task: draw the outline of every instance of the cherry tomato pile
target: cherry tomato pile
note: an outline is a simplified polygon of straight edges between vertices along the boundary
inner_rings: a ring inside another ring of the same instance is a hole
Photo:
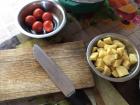
[[[45,30],[47,33],[53,31],[54,24],[53,23],[53,17],[51,13],[49,12],[47,12],[41,9],[42,8],[37,8],[33,11],[32,15],[29,15],[25,17],[25,24],[30,28],[37,33],[41,33]]]

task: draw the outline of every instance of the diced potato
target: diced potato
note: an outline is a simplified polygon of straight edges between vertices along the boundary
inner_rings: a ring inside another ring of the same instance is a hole
[[[128,54],[126,50],[124,50],[124,52],[122,56],[123,60],[129,60]]]
[[[99,50],[99,56],[98,57],[102,58],[106,55],[106,51],[103,49],[101,50]]]
[[[98,56],[98,52],[93,52],[90,57],[90,60],[95,61],[96,60]]]
[[[117,50],[116,49],[112,49],[112,53],[115,54],[117,53]]]
[[[124,52],[124,47],[120,47],[122,48],[117,48],[117,53],[120,55],[118,56],[122,56]]]
[[[95,68],[101,72],[104,71],[104,68],[102,67],[97,67]]]
[[[115,60],[119,58],[118,54],[113,54],[111,55],[115,57],[114,58]]]
[[[118,76],[119,78],[119,76],[116,70],[115,69],[112,73],[113,76],[117,78]]]
[[[117,70],[116,69],[116,68],[112,66],[110,66],[111,71]]]
[[[120,66],[116,68],[117,74],[118,72],[119,77],[121,77],[125,76],[129,74],[128,70],[123,66]]]
[[[107,54],[111,54],[109,55],[113,54],[112,49],[108,48],[107,50]]]
[[[108,37],[103,39],[104,43],[108,44],[112,44],[112,40],[111,37]]]
[[[93,47],[92,52],[96,52],[98,48],[97,47]]]
[[[111,71],[109,67],[105,65],[104,68],[103,75],[110,76],[111,75]]]
[[[95,63],[96,66],[99,67],[100,67],[104,68],[104,64],[105,65],[102,59],[100,58],[98,58]]]
[[[103,60],[106,65],[111,65],[112,61],[108,60],[110,59],[110,55],[105,55],[107,56],[103,57]]]
[[[102,40],[100,40],[97,42],[97,46],[101,48],[103,48],[105,44]]]
[[[130,61],[128,60],[124,60],[123,64],[121,64],[129,70],[129,68],[131,65]]]
[[[109,66],[114,62],[116,58],[115,59],[115,55],[107,55],[103,57],[103,60],[105,64]]]
[[[104,48],[105,50],[110,49],[116,49],[117,47],[117,45],[104,45]]]
[[[112,54],[117,54],[117,51],[114,49],[109,49],[111,48],[107,49],[107,54],[111,55]]]
[[[121,41],[117,40],[113,40],[113,44],[116,45],[118,46],[116,47],[124,47],[125,49],[125,46]]]
[[[100,50],[104,50],[104,48],[98,48],[97,51],[100,52]]]
[[[117,67],[121,65],[122,61],[122,59],[118,59],[117,61],[116,59],[112,66],[115,67]]]
[[[137,63],[137,58],[136,54],[130,53],[132,54],[129,54],[130,63],[133,64]]]
[[[106,64],[104,67],[104,70],[108,71],[112,71],[111,70]]]

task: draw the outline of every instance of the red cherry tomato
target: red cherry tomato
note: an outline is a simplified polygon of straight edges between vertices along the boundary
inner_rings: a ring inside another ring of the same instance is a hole
[[[49,12],[44,12],[42,16],[43,21],[52,20],[53,18],[52,14]]]
[[[32,25],[36,20],[36,18],[34,16],[30,15],[29,15],[25,17],[25,22],[27,25],[32,26]]]
[[[38,19],[42,19],[41,18],[44,12],[42,9],[38,8],[33,11],[33,16]]]
[[[45,21],[43,24],[43,26],[46,32],[50,32],[53,31],[53,25],[52,21],[48,20],[49,21]]]
[[[43,26],[42,22],[38,21],[34,22],[34,24],[32,26],[32,30],[33,30],[38,33],[42,32],[43,30]]]

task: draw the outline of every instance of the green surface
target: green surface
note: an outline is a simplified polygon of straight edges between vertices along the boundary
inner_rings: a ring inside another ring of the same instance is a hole
[[[77,3],[70,0],[59,0],[60,4],[67,10],[74,13],[87,13],[97,11],[100,7],[100,3],[89,4],[83,3]]]

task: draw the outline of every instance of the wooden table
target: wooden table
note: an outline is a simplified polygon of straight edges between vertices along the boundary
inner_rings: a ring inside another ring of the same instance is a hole
[[[75,41],[79,40],[83,40],[84,42],[88,44],[89,40],[100,34],[108,32],[118,33],[122,35],[126,36],[132,40],[137,46],[139,49],[140,41],[139,43],[140,37],[139,33],[140,28],[132,24],[130,25],[124,25],[119,21],[113,21],[109,19],[105,20],[97,20],[97,24],[90,25],[92,24],[89,23],[92,23],[92,19],[83,19],[78,21],[74,18],[70,16],[69,20],[68,18],[68,23],[64,29],[59,33],[55,37],[47,39],[46,45],[49,44],[58,43]],[[140,101],[139,98],[140,96],[138,88],[138,79],[137,77],[127,82],[121,83],[111,83],[116,87],[114,88],[113,88],[111,84],[108,81],[102,80],[103,79],[96,77],[97,88],[100,94],[106,105],[119,105],[115,103],[122,102],[126,104],[122,104],[125,105],[127,105],[127,103],[125,102],[124,101],[122,97],[120,97],[120,94],[125,98],[130,105],[139,105]],[[19,42],[16,41],[16,43],[14,46],[20,43],[24,43],[29,46],[33,46],[32,45],[31,41],[27,41],[28,39],[31,40],[27,37],[21,36],[20,35],[17,37]],[[12,105],[19,105],[14,103],[18,103],[21,105],[21,103],[25,103],[22,105],[27,105],[27,101],[28,100],[24,99],[19,101],[14,101],[10,102],[11,104]],[[5,48],[7,48],[7,44],[6,47],[4,43],[0,46],[4,49]],[[114,104],[108,102],[108,101],[112,102],[109,100],[113,100]],[[8,41],[8,45],[11,45],[12,42]],[[39,43],[40,40],[34,40],[34,41]],[[25,48],[27,47],[23,45],[22,45],[19,46]],[[8,103],[2,103],[2,105],[6,104],[10,105],[8,102]],[[115,98],[109,95],[114,95],[116,96]],[[115,88],[119,91],[119,93],[116,92]],[[116,98],[117,97],[119,97],[119,100]],[[101,104],[97,103],[99,104],[97,105],[103,105]],[[17,40],[16,38],[13,40]],[[99,81],[103,81],[102,83]],[[101,87],[105,86],[104,87],[104,88]],[[99,99],[97,98],[96,98],[97,100]]]
[[[97,24],[91,26],[90,23],[90,19],[88,20],[82,21],[81,23],[83,27],[80,28],[82,29],[77,29],[75,25],[71,26],[73,30],[72,31],[74,30],[77,31],[77,34],[74,35],[70,33],[70,35],[64,35],[63,37],[63,41],[67,41],[84,40],[87,44],[89,41],[90,40],[96,36],[103,33],[112,33],[110,32],[117,33],[123,35],[127,37],[136,45],[140,52],[140,27],[133,24],[127,25],[122,24],[119,20],[117,21],[112,21],[111,19],[101,20],[97,20]],[[119,92],[127,101],[130,105],[140,105],[140,99],[139,101],[140,93],[138,83],[138,76],[133,79],[129,81],[121,83],[112,83],[114,86]],[[71,31],[70,29],[69,31]],[[92,22],[92,19],[91,20]],[[88,23],[90,24],[87,24]]]

